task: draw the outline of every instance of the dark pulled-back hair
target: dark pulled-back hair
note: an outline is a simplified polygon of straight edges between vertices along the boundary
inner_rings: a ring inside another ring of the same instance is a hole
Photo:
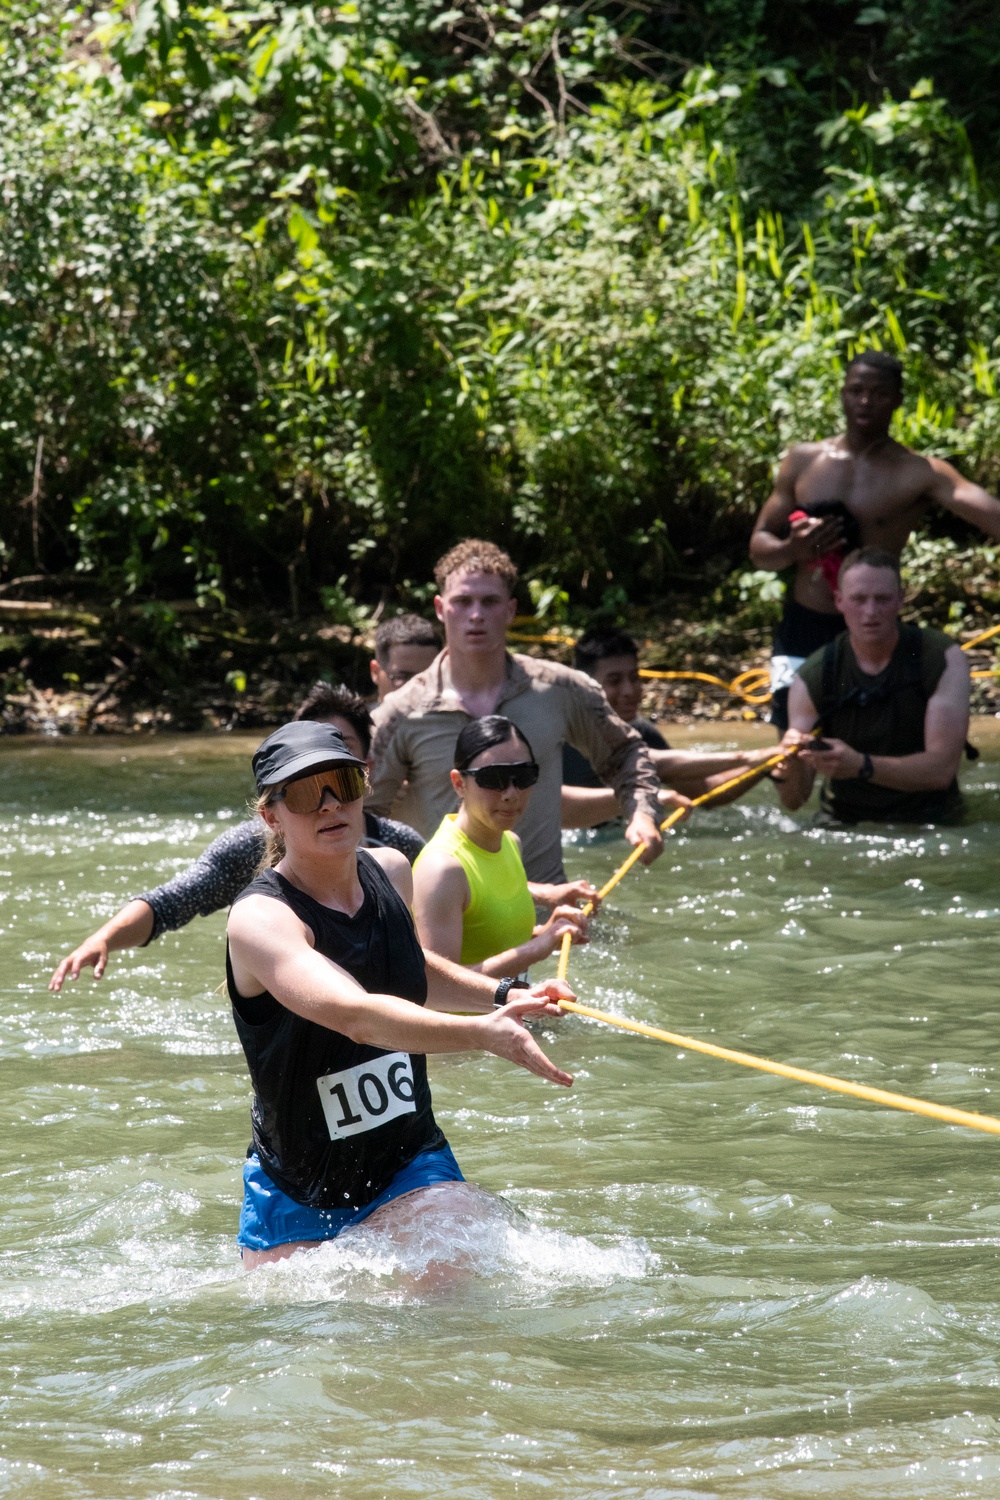
[[[903,385],[903,366],[898,358],[879,350],[865,349],[853,356],[846,367],[845,376],[856,366],[861,365],[875,370],[901,393]]]
[[[369,753],[373,731],[372,721],[368,705],[362,697],[345,686],[319,681],[314,684],[294,715],[294,720],[324,721],[334,716],[342,718],[350,724],[357,734],[365,757]]]
[[[519,740],[525,745],[530,761],[535,760],[532,748],[524,732],[509,719],[501,715],[491,715],[469,721],[461,731],[456,742],[453,764],[456,771],[465,772],[480,753],[515,739]]]
[[[838,574],[838,587],[843,585],[844,578],[849,571],[861,565],[893,571],[902,588],[900,561],[896,555],[883,549],[875,547],[862,547],[847,554],[841,564]]]
[[[587,631],[576,643],[574,653],[574,667],[591,675],[597,663],[609,657],[626,656],[638,657],[638,647],[636,641],[624,631],[614,627],[597,627]]]
[[[430,622],[414,613],[405,613],[383,621],[375,630],[375,658],[384,669],[388,666],[391,647],[398,645],[404,646],[411,645],[440,649],[440,638]]]

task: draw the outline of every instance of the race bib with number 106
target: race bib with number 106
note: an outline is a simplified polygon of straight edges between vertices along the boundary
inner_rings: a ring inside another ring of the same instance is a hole
[[[410,1057],[397,1051],[345,1070],[317,1078],[317,1084],[331,1140],[340,1140],[372,1129],[405,1113],[416,1113],[414,1081]]]

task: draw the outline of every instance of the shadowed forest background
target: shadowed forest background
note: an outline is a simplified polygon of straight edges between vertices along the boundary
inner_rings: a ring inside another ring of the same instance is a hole
[[[332,669],[357,676],[350,643],[380,609],[427,608],[432,561],[461,534],[484,534],[508,546],[525,573],[524,607],[547,621],[616,617],[651,631],[667,617],[695,622],[709,646],[762,629],[778,606],[775,579],[749,571],[745,540],[782,448],[839,426],[837,393],[846,358],[862,345],[899,352],[908,375],[897,435],[995,489],[1000,481],[1000,39],[991,0],[896,0],[883,6],[805,0],[563,5],[440,4],[395,0],[332,7],[146,0],[105,9],[13,2],[0,18],[0,492],[3,496],[0,667],[8,701],[88,687],[173,703],[174,723],[195,717],[191,684],[210,679],[224,719],[249,688]],[[914,604],[937,624],[990,615],[1000,601],[996,554],[959,525],[932,524],[907,557]]]

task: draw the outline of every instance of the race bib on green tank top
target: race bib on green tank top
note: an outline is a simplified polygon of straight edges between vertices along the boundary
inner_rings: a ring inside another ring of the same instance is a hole
[[[395,1052],[316,1079],[331,1142],[367,1132],[406,1113],[416,1113],[414,1077],[410,1058],[406,1053]]]

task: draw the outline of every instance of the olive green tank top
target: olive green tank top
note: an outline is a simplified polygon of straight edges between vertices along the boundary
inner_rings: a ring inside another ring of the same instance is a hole
[[[481,848],[457,827],[457,814],[448,814],[418,858],[414,869],[431,849],[443,851],[457,859],[466,875],[470,891],[469,905],[463,914],[463,931],[460,963],[473,965],[525,942],[531,937],[535,923],[535,910],[518,846],[511,833],[504,831],[500,850],[494,853]]]
[[[874,755],[903,756],[923,751],[926,707],[945,669],[947,651],[956,641],[935,629],[901,625],[899,641],[888,667],[875,677],[861,671],[846,632],[810,656],[798,671],[818,712],[823,733],[841,739],[856,750]],[[821,795],[822,812],[828,819],[845,824],[868,820],[913,823],[953,823],[962,817],[963,803],[956,778],[945,790],[902,791],[846,777],[825,783]]]

